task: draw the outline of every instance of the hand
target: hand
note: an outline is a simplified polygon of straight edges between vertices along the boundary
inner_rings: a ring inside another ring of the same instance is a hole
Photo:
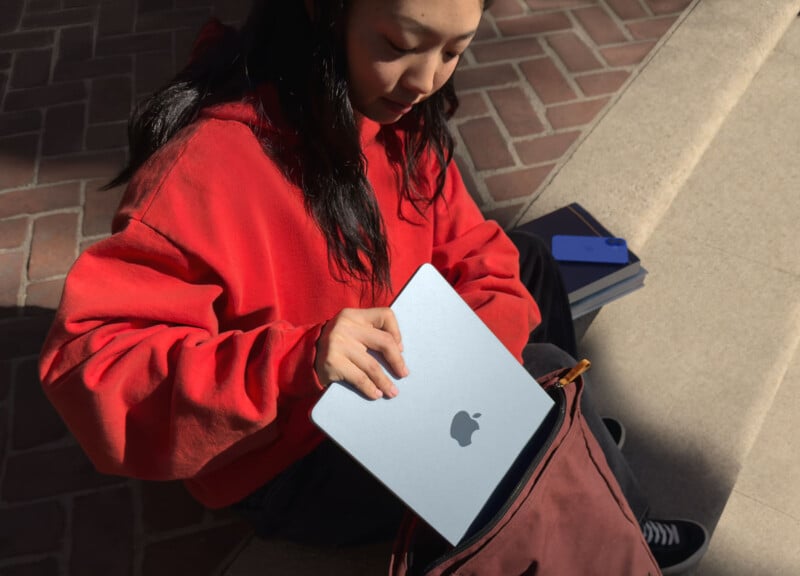
[[[317,344],[315,370],[323,386],[327,386],[334,381],[346,381],[368,398],[377,399],[386,396],[390,398],[395,397],[399,391],[387,376],[379,363],[367,350],[380,353],[388,366],[395,375],[402,378],[409,374],[402,356],[402,345],[400,333],[394,313],[388,308],[370,308],[368,309],[344,309],[324,326]]]

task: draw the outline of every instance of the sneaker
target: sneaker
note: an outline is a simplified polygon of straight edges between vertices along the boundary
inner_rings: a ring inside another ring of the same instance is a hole
[[[680,574],[696,565],[708,548],[709,538],[706,529],[699,523],[689,520],[659,520],[647,519],[642,528],[644,536],[657,563],[661,569],[664,576]]]
[[[606,428],[614,441],[620,450],[623,448],[625,442],[626,432],[622,423],[614,418],[604,417],[602,420]]]

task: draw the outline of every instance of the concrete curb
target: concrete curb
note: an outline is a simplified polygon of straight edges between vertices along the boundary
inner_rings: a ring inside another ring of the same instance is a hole
[[[797,0],[763,0],[733,3],[728,0],[699,0],[684,13],[683,20],[654,52],[652,58],[538,198],[521,214],[521,223],[572,201],[579,201],[617,234],[626,237],[633,249],[641,249],[700,159],[724,121],[797,14],[800,4]]]

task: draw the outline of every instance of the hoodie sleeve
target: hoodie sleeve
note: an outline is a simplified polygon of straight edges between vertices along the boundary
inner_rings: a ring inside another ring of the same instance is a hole
[[[520,279],[518,251],[498,224],[485,219],[467,191],[455,163],[450,163],[444,193],[437,201],[435,211],[434,249],[432,263],[448,280],[470,306],[514,355],[519,360],[530,333],[540,322],[539,309]]]
[[[257,438],[265,443],[276,437],[278,403],[316,394],[322,389],[313,369],[314,348],[322,325],[295,326],[279,321],[246,330],[224,330],[214,309],[223,290],[220,282],[209,268],[139,220],[130,219],[124,229],[87,250],[76,262],[66,281],[61,305],[40,358],[40,373],[45,392],[101,472],[159,480],[191,477],[234,458]]]

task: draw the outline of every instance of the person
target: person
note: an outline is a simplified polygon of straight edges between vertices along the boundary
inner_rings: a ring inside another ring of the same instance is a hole
[[[404,507],[310,423],[309,410],[331,382],[344,379],[369,398],[392,397],[399,392],[368,351],[378,351],[398,378],[406,374],[401,333],[387,304],[420,264],[432,262],[520,362],[533,329],[543,316],[520,276],[520,252],[496,222],[485,220],[467,192],[453,160],[453,140],[446,123],[458,104],[451,76],[476,32],[487,0],[258,0],[240,31],[212,22],[200,36],[188,67],[135,111],[130,123],[130,161],[110,186],[129,183],[112,225],[113,235],[87,249],[70,270],[55,321],[41,354],[40,373],[45,392],[99,471],[149,480],[183,480],[192,496],[209,508],[231,507],[252,521],[259,533],[310,542],[351,543],[392,536]],[[544,315],[550,325],[572,323],[548,307]],[[698,555],[684,544],[680,564]],[[554,275],[552,267],[535,275],[539,279]],[[544,302],[551,283],[537,291]]]

